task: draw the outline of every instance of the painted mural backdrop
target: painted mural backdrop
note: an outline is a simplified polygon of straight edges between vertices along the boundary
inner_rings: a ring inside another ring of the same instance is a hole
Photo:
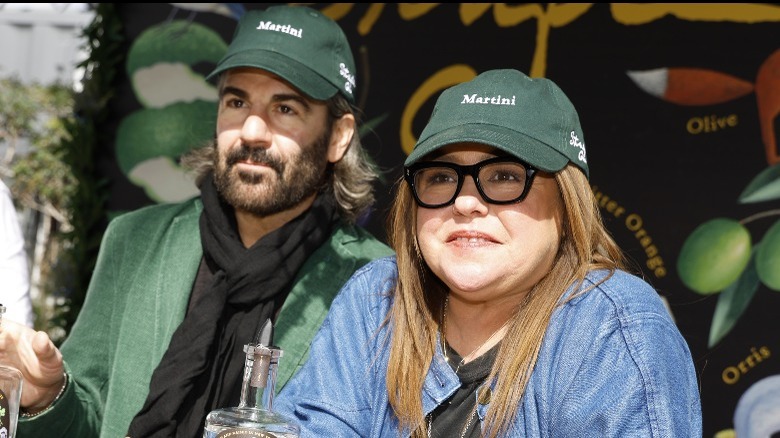
[[[338,21],[349,35],[358,64],[357,95],[363,114],[362,140],[385,173],[376,209],[363,223],[381,237],[391,187],[442,89],[493,68],[514,68],[557,81],[579,110],[589,154],[592,185],[608,226],[644,276],[660,292],[690,346],[700,376],[706,437],[780,437],[780,110],[780,6],[769,4],[319,4],[310,4]],[[183,152],[213,137],[217,90],[203,79],[225,51],[237,20],[245,10],[261,5],[235,3],[118,5],[127,39],[125,69],[118,78],[116,97],[112,103],[114,144],[105,146],[102,168],[112,182],[111,211],[120,212],[153,203],[180,201],[198,192],[176,161]]]

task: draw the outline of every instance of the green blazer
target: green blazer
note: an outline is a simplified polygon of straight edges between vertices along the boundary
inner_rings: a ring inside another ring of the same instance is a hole
[[[109,225],[104,235],[95,270],[80,315],[61,349],[70,378],[67,389],[50,410],[30,419],[19,418],[19,437],[124,437],[131,420],[145,401],[151,376],[167,348],[173,333],[184,317],[202,254],[198,220],[203,206],[198,197],[184,203],[149,206],[117,217]],[[275,343],[283,349],[278,371],[278,392],[307,359],[310,341],[321,324],[334,297],[355,270],[372,260],[392,253],[391,249],[360,227],[342,224],[324,245],[311,255],[298,274],[291,292],[280,311],[274,330]]]

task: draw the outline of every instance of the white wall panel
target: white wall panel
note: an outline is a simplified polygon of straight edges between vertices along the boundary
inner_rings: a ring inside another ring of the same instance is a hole
[[[36,9],[22,10],[10,7],[10,3],[0,4],[0,77],[17,77],[26,83],[73,83],[77,64],[88,56],[83,50],[82,30],[92,21],[93,12],[83,9],[46,10]]]

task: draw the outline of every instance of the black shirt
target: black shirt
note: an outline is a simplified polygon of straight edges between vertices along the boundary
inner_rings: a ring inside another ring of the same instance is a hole
[[[450,366],[456,371],[462,385],[452,396],[433,411],[428,419],[431,423],[429,436],[441,438],[458,438],[462,437],[479,438],[481,430],[480,423],[476,411],[476,390],[485,380],[489,374],[496,357],[500,343],[481,356],[468,363],[458,367],[462,357],[447,345],[446,347]]]

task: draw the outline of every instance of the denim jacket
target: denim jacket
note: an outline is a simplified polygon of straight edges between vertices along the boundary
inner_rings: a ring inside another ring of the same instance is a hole
[[[106,231],[84,305],[72,330],[61,349],[70,380],[61,398],[46,412],[31,418],[19,418],[18,437],[112,438],[124,437],[130,423],[148,395],[151,376],[169,344],[174,332],[184,318],[203,253],[200,241],[199,221],[203,207],[199,197],[176,204],[155,204],[126,213],[114,219]],[[314,250],[300,270],[275,322],[274,341],[286,352],[277,374],[277,387],[283,387],[288,378],[306,361],[311,340],[325,317],[330,302],[354,272],[370,260],[391,254],[392,250],[360,227],[341,223],[324,244]],[[126,242],[145,242],[142,246]]]
[[[655,290],[638,277],[619,271],[595,288],[568,301],[556,309],[548,326],[538,359],[508,435],[514,437],[702,437],[701,408],[696,373],[689,348]],[[402,430],[388,402],[386,375],[389,353],[390,327],[385,321],[393,300],[392,294],[397,275],[395,257],[387,257],[370,263],[356,272],[339,293],[312,344],[309,360],[279,394],[274,403],[274,410],[292,419],[301,425],[301,437],[409,437],[410,430]],[[447,363],[437,342],[437,351],[425,379],[422,391],[423,411],[427,414],[446,401],[460,386],[458,377]],[[605,272],[591,272],[584,287],[592,285],[604,276]],[[481,423],[489,405],[480,403],[477,410]]]

